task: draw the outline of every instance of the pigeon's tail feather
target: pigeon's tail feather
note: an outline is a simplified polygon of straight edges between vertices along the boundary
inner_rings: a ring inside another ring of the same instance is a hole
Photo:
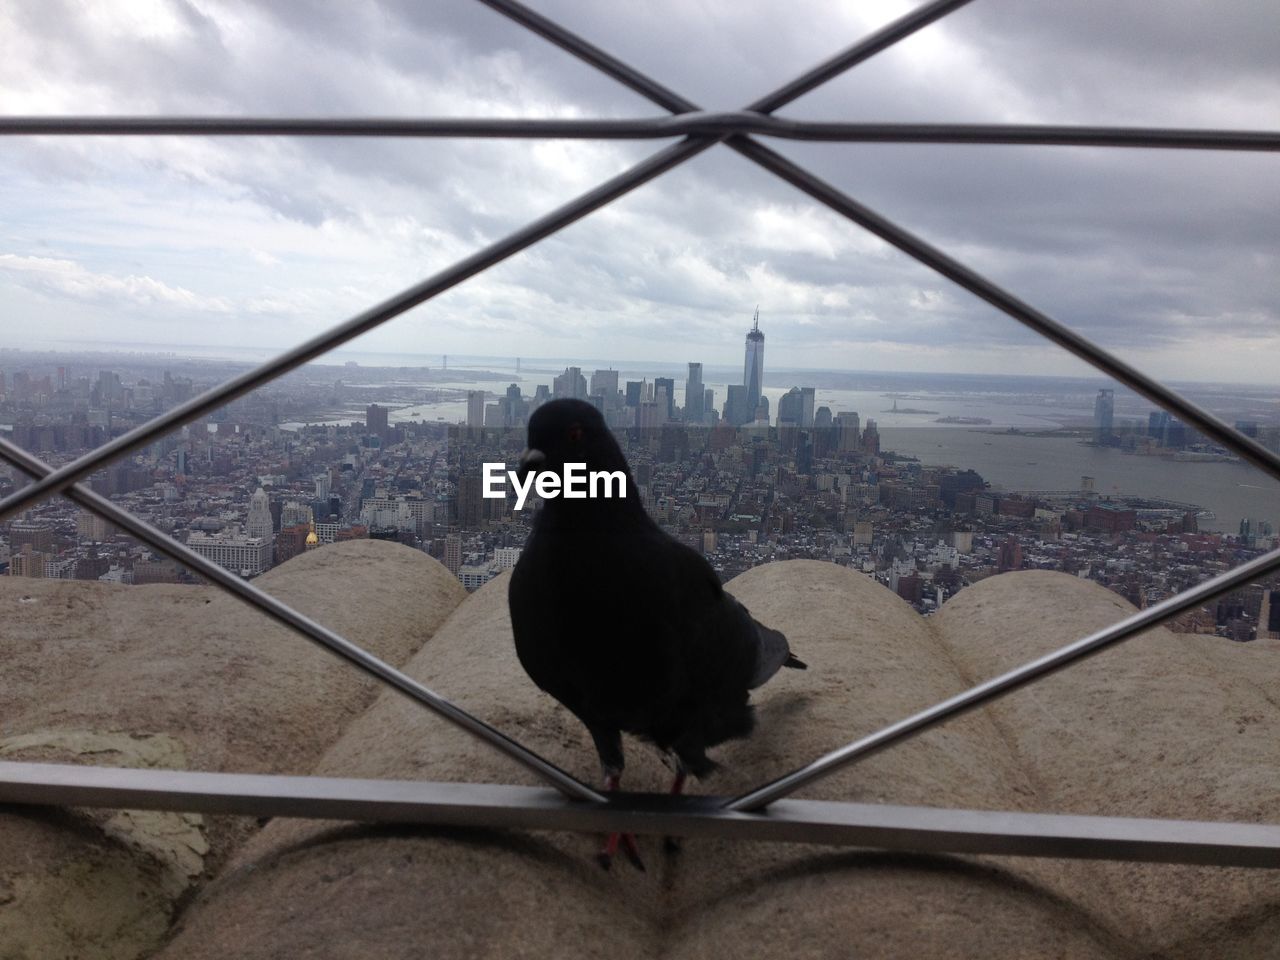
[[[764,626],[753,619],[758,641],[756,667],[748,687],[754,689],[764,684],[783,666],[798,668],[805,668],[804,664],[792,655],[786,637],[780,632]]]

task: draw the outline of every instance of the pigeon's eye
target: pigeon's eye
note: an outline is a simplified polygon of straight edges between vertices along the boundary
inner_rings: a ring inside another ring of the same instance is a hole
[[[569,427],[567,435],[569,442],[574,443],[578,443],[583,439],[584,433],[582,426],[577,423]]]

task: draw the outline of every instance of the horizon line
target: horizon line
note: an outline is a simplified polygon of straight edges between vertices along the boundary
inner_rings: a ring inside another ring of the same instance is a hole
[[[169,344],[150,342],[122,342],[92,346],[81,340],[48,340],[52,344],[64,344],[63,348],[0,345],[0,353],[66,353],[71,354],[114,353],[213,361],[248,362],[234,356],[217,354],[216,351],[250,351],[270,358],[288,347],[241,347],[207,344]],[[1084,382],[1110,383],[1127,390],[1123,383],[1091,371],[1085,374],[1051,374],[961,371],[957,370],[861,369],[833,367],[778,366],[773,368],[774,373],[831,373],[863,375],[943,376],[1045,380],[1072,380]],[[620,362],[615,358],[536,357],[520,355],[452,354],[433,352],[404,354],[411,359],[455,356],[460,360],[518,361],[522,364],[572,361],[570,365]],[[1249,381],[1200,380],[1167,377],[1168,382],[1208,386],[1252,387],[1275,390],[1274,384]],[[319,359],[311,361],[303,366],[342,366],[346,361],[336,359],[342,356],[395,356],[395,350],[356,351],[339,348],[331,352],[336,362],[327,363]],[[646,365],[657,367],[684,366],[691,361],[681,360],[621,360],[631,366]],[[437,369],[440,365],[404,363],[400,364],[369,364],[368,369],[426,368]],[[737,361],[713,362],[703,364],[712,367],[735,367]],[[211,355],[186,354],[181,351],[210,351]],[[456,368],[473,372],[500,372],[471,368]]]

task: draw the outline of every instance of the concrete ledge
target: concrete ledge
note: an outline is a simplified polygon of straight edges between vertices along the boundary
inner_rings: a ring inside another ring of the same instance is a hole
[[[640,839],[650,872],[598,870],[592,838],[577,834],[438,826],[374,827],[279,818],[226,846],[214,878],[168,932],[161,960],[275,956],[496,957],[522,953],[573,957],[830,956],[849,952],[890,957],[1266,956],[1280,934],[1280,878],[1274,872],[1212,867],[851,850],[691,836],[674,856],[655,839]],[[1280,757],[1272,690],[1280,674],[1280,643],[1234,644],[1155,631],[813,785],[798,800],[1010,812],[1193,820],[1276,824],[1273,779]],[[165,630],[199,611],[167,587],[133,610],[91,584],[78,601],[63,585],[41,585],[37,604],[0,591],[0,612],[15,611],[21,640],[14,652],[26,699],[1,692],[31,737],[53,718],[167,718],[188,767],[497,786],[497,792],[538,786],[524,770],[396,693],[380,694],[314,648],[253,645],[237,660],[223,641],[184,654]],[[728,586],[762,621],[785,631],[811,670],[784,673],[756,693],[758,733],[714,751],[723,768],[697,790],[731,796],[1010,667],[1125,616],[1133,608],[1105,590],[1062,574],[1030,573],[993,577],[965,590],[927,621],[867,577],[830,564],[797,560],[755,568]],[[457,584],[422,555],[340,556],[345,545],[307,554],[268,576],[316,607],[308,612],[348,635],[393,644],[405,671],[590,783],[597,775],[591,742],[578,722],[528,681],[513,655],[503,576],[458,604]],[[42,874],[59,876],[77,858],[78,837],[105,837],[104,825],[57,813],[52,820],[0,816],[17,850],[28,843]],[[91,861],[102,898],[122,885],[156,906],[131,922],[140,930],[166,930],[172,903],[154,858],[113,840],[124,859]],[[109,698],[44,702],[38,690],[89,690],[91,677],[122,659],[147,678],[125,708]],[[645,745],[627,741],[626,789],[664,792],[670,773]],[[35,605],[81,607],[42,638]],[[40,672],[57,647],[85,658],[56,678]],[[210,629],[237,625],[227,598],[212,597]],[[50,746],[44,755],[28,739],[19,760],[66,760]],[[19,935],[0,904],[0,946]],[[160,643],[166,659],[146,661],[142,639]],[[189,701],[187,717],[162,696],[175,689]],[[80,956],[116,956],[80,937]],[[214,746],[188,735],[206,717]],[[29,881],[0,873],[0,891]],[[164,744],[137,739],[138,749],[156,752]],[[159,732],[138,722],[138,739]]]

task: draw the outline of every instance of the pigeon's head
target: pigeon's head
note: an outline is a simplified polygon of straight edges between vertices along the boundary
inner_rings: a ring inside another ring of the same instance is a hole
[[[534,471],[562,471],[565,463],[585,463],[588,470],[628,470],[625,457],[599,411],[589,403],[574,399],[558,399],[543,404],[529,418],[527,434],[527,447],[520,459],[521,476]]]

